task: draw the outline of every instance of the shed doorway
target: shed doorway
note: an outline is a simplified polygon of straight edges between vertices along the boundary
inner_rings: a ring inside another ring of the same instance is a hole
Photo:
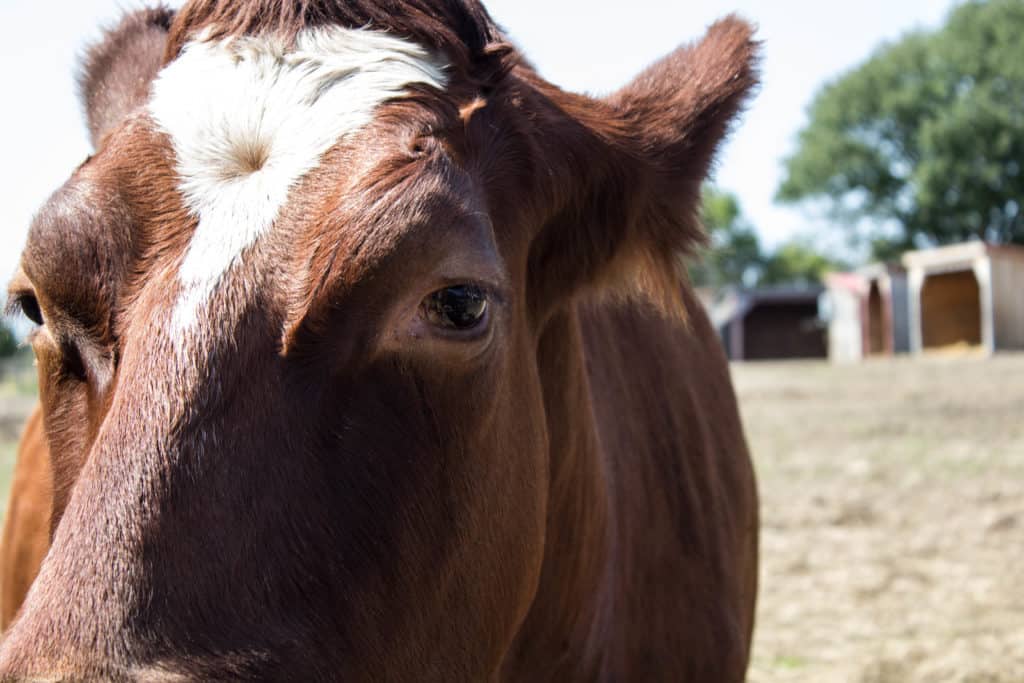
[[[881,355],[888,352],[886,341],[887,332],[886,319],[881,292],[877,281],[873,281],[871,285],[868,300],[868,355]]]
[[[818,325],[818,306],[816,298],[809,301],[765,302],[756,304],[747,315],[744,321],[744,360],[768,360],[806,358],[827,358],[827,347],[824,329]]]
[[[979,284],[972,270],[929,275],[925,278],[921,291],[921,315],[923,347],[928,350],[967,346],[973,347],[982,345],[981,306]]]

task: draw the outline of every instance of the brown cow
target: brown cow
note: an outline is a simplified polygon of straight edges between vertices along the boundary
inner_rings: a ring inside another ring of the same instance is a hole
[[[162,10],[132,14],[88,55],[82,85],[95,152],[38,212],[11,298],[34,322],[47,448],[27,441],[20,468],[44,459],[53,476],[41,491],[15,487],[12,511],[48,503],[50,546],[0,649],[3,680],[681,681],[712,683],[742,681],[749,653],[757,575],[757,507],[753,476],[722,351],[702,311],[675,269],[702,237],[695,216],[700,186],[717,147],[755,81],[756,48],[748,25],[732,17],[715,25],[698,45],[680,48],[603,101],[563,92],[536,75],[475,0],[194,0],[176,14]],[[36,567],[18,564],[40,540],[44,516],[18,513],[8,518],[4,572],[27,584]]]

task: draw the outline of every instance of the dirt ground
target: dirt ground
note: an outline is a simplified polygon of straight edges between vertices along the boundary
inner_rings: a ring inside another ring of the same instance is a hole
[[[975,358],[881,361],[845,367],[803,362],[740,365],[733,369],[748,436],[759,472],[763,514],[762,573],[758,623],[749,683],[1024,683],[1024,354],[987,360]],[[21,423],[34,401],[30,366],[0,375],[0,506],[5,502],[9,469]]]
[[[759,472],[763,517],[761,594],[750,683],[790,682],[913,683],[917,682],[1024,683],[1024,354],[987,360],[974,358],[880,361],[842,368],[812,362],[739,365],[733,370],[749,440]]]

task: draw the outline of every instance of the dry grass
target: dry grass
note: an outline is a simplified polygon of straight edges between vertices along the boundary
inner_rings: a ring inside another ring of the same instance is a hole
[[[1024,676],[1024,356],[1004,356],[989,361],[975,358],[881,361],[843,368],[819,363],[786,363],[738,366],[734,371],[749,439],[759,471],[763,516],[762,589],[751,683],[783,681],[873,683],[1021,683]]]

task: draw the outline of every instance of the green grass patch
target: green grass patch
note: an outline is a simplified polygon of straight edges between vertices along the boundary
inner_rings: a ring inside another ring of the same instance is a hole
[[[798,656],[783,655],[776,657],[773,663],[773,668],[785,670],[794,670],[806,667],[809,664],[807,660]]]

